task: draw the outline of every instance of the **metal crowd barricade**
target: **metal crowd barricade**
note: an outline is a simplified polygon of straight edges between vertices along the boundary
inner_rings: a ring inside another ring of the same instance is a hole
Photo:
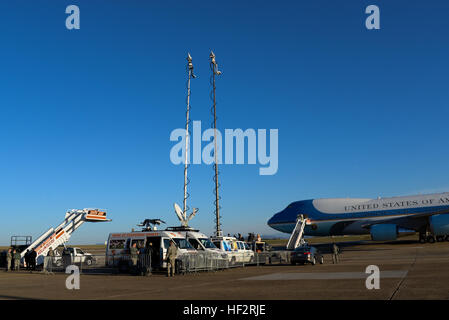
[[[139,274],[142,275],[148,276],[149,275],[152,273],[151,258],[151,254],[150,254],[142,253],[144,254],[139,254],[137,266]]]
[[[185,273],[207,271],[215,271],[228,268],[229,266],[227,258],[223,258],[218,254],[213,252],[209,252],[204,252],[187,253],[177,257],[177,264],[178,268],[177,273]]]
[[[133,265],[132,260],[129,254],[124,254],[115,256],[102,254],[94,255],[89,256],[89,259],[81,259],[77,257],[56,255],[53,257],[44,257],[42,266],[40,266],[43,273],[48,274],[59,272],[65,272],[67,266],[72,265],[76,265],[81,273],[97,273],[110,274],[119,273],[145,275],[149,275],[153,273],[152,266],[151,255],[146,253],[142,253],[138,255],[137,266]],[[232,259],[231,255],[226,256],[223,252],[197,251],[179,255],[176,260],[176,269],[177,273],[187,273],[208,272],[240,267],[253,266],[258,266],[266,264],[281,264],[289,262],[289,251],[256,252],[253,257],[242,259]]]

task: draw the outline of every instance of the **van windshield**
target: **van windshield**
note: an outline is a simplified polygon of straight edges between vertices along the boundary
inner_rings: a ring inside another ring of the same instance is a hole
[[[206,238],[199,238],[200,241],[205,248],[210,249],[215,249],[217,248],[215,244],[213,242]]]
[[[190,243],[185,239],[175,238],[173,238],[173,239],[178,247],[181,249],[190,249],[194,250],[194,249]]]

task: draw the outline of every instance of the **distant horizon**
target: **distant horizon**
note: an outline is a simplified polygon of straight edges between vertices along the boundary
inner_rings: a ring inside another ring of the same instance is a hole
[[[66,5],[48,0],[19,2],[2,1],[0,26],[4,31],[0,59],[4,61],[0,83],[2,87],[0,125],[0,216],[0,243],[8,243],[13,234],[30,234],[34,239],[61,222],[67,209],[104,208],[112,222],[98,224],[86,223],[71,238],[72,243],[102,243],[112,231],[130,230],[146,218],[160,218],[170,225],[179,224],[172,203],[182,204],[184,195],[184,167],[171,162],[170,152],[175,142],[169,139],[174,129],[185,128],[187,88],[187,53],[191,55],[196,78],[191,81],[190,121],[201,121],[203,131],[211,126],[212,118],[210,51],[214,53],[221,74],[216,78],[217,129],[248,130],[253,133],[277,131],[278,149],[275,175],[260,175],[259,168],[266,166],[257,152],[257,165],[249,163],[255,152],[244,151],[242,164],[237,164],[237,149],[233,150],[234,164],[219,164],[221,221],[224,234],[243,233],[278,234],[266,224],[270,218],[293,202],[306,199],[351,197],[371,198],[418,194],[424,191],[449,190],[447,123],[449,116],[449,44],[447,40],[449,2],[438,0],[428,2],[386,1],[380,2],[380,29],[368,29],[366,25],[368,1],[354,2],[317,1],[238,2],[175,1],[171,3],[133,0],[116,2],[79,0],[80,29],[66,29]],[[190,165],[187,203],[190,208],[200,208],[191,224],[207,235],[214,234],[214,168],[203,162]],[[272,145],[256,147],[268,156]],[[199,141],[198,150],[204,150],[210,141]]]

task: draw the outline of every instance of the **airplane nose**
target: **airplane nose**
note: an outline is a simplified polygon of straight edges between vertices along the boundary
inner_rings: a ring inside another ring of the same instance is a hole
[[[272,216],[267,222],[267,223],[270,227],[277,222],[279,222],[279,218],[282,214],[282,210],[281,212],[279,212]]]

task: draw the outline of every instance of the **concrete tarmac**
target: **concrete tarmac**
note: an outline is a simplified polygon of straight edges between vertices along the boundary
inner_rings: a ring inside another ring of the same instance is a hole
[[[95,275],[81,274],[80,290],[66,290],[65,282],[68,275],[64,274],[46,275],[38,273],[9,273],[0,271],[0,299],[149,299],[229,299],[238,300],[253,299],[257,300],[272,299],[378,299],[382,300],[399,299],[449,299],[449,242],[430,244],[421,244],[416,241],[399,241],[383,244],[368,242],[355,243],[342,245],[341,263],[333,265],[330,254],[325,253],[325,264],[299,266],[281,265],[252,266],[215,272],[181,275],[169,279],[162,274],[155,274],[149,277],[121,275]],[[381,271],[380,289],[367,290],[365,283],[368,275],[364,276],[367,265],[377,265]]]

